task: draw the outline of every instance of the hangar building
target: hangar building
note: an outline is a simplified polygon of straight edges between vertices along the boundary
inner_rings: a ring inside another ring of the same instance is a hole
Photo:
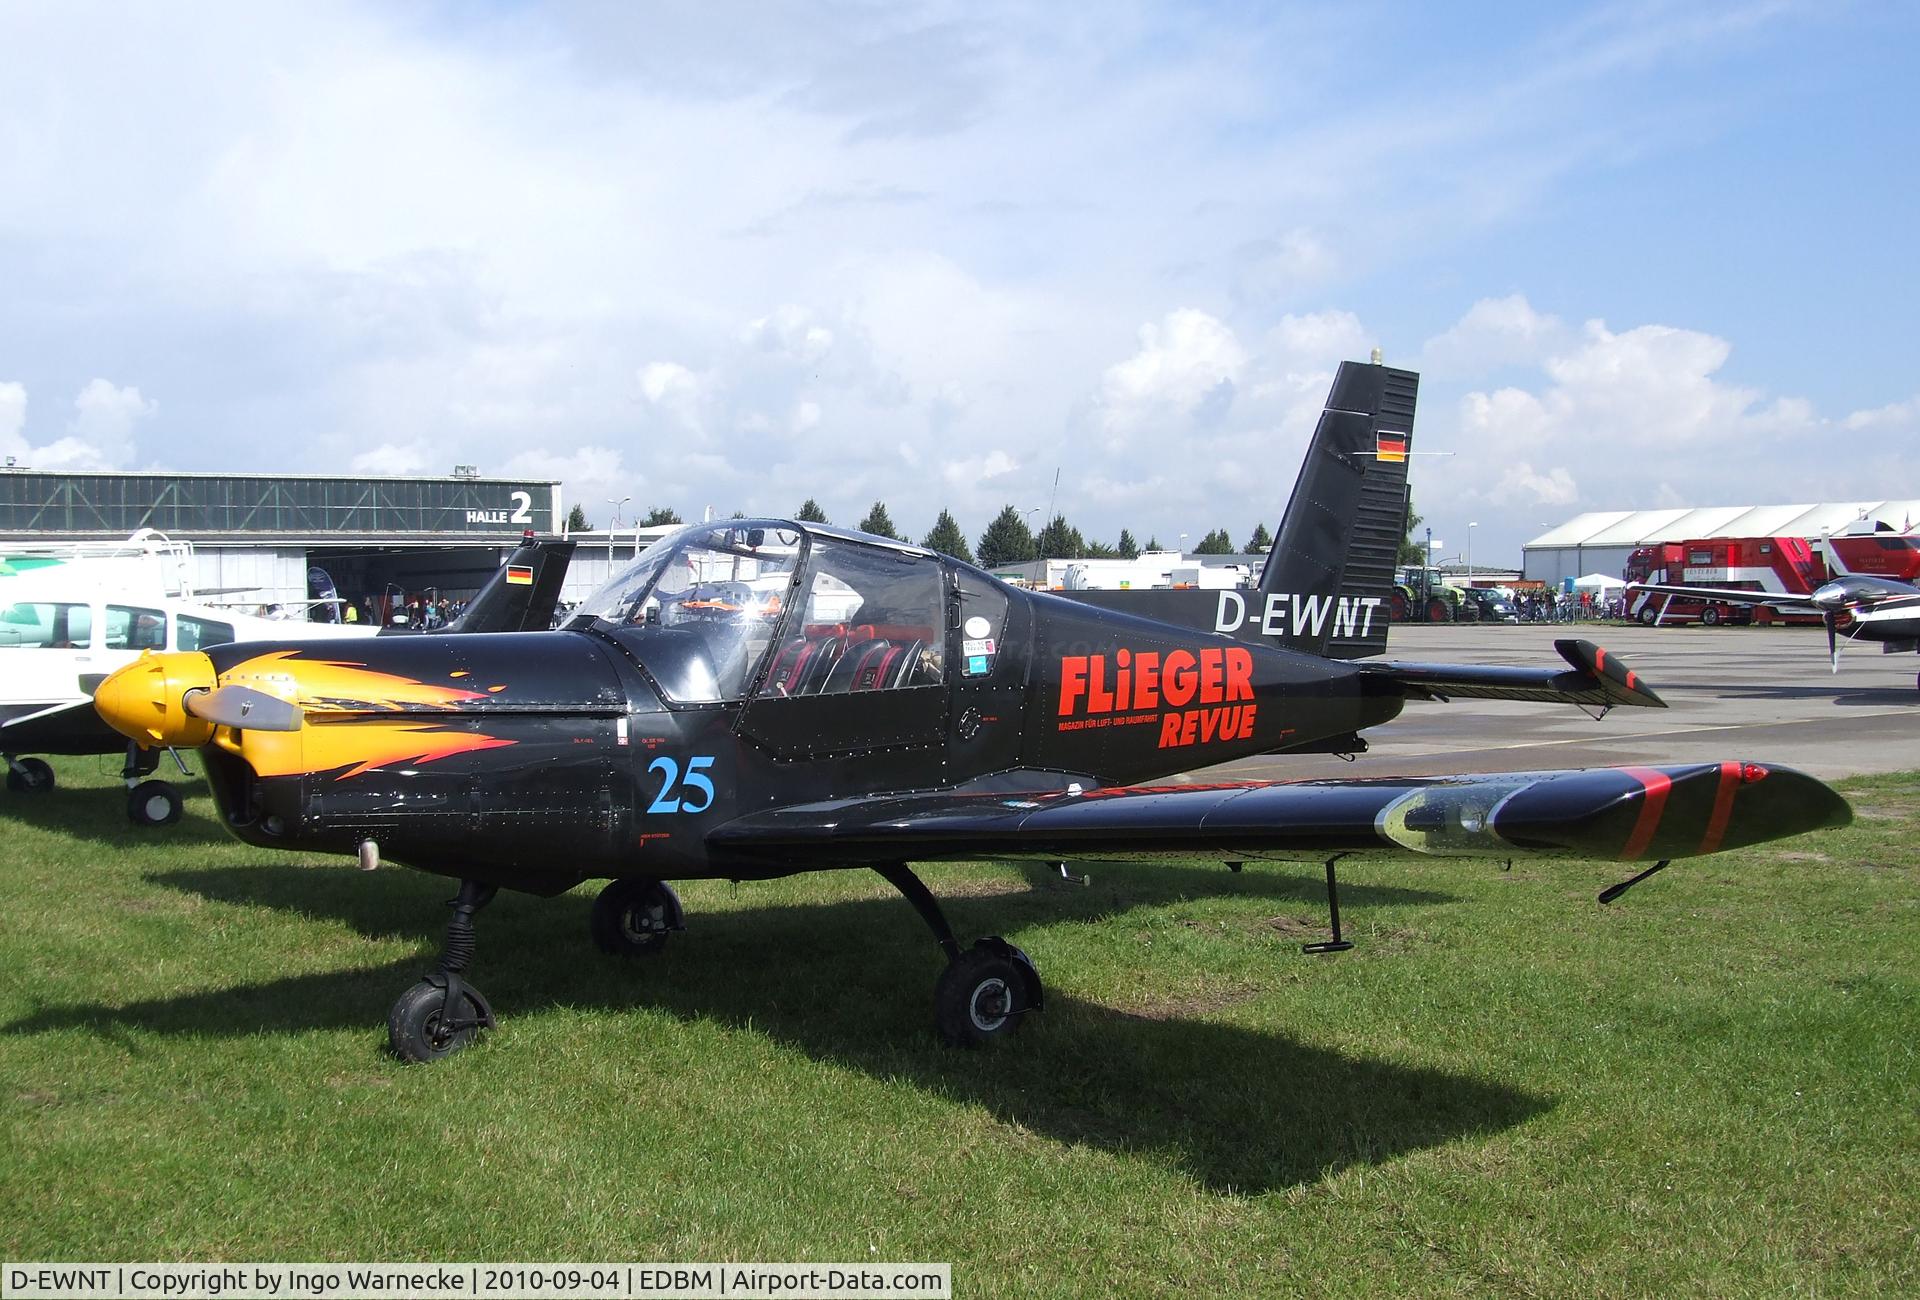
[[[1562,580],[1597,573],[1619,577],[1631,551],[1642,546],[1695,539],[1794,536],[1816,541],[1825,531],[1836,534],[1880,528],[1907,531],[1920,522],[1920,499],[1881,501],[1589,512],[1581,515],[1523,544],[1523,578],[1558,585]]]
[[[412,594],[433,587],[456,599],[477,590],[527,529],[551,535],[565,518],[558,481],[484,478],[466,466],[447,476],[381,478],[144,472],[57,472],[11,467],[0,469],[0,544],[123,541],[138,529],[154,529],[194,546],[196,590],[257,592],[261,604],[306,600],[309,567],[325,568],[343,596],[355,601],[386,594],[390,586]]]

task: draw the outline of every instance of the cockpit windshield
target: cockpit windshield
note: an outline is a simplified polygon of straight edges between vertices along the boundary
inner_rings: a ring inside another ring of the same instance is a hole
[[[756,523],[731,522],[692,525],[655,542],[635,562],[580,605],[568,627],[597,626],[608,631],[649,630],[648,642],[657,642],[661,669],[671,661],[675,670],[659,675],[661,688],[679,702],[738,699],[773,639],[802,549],[802,536],[795,530]]]

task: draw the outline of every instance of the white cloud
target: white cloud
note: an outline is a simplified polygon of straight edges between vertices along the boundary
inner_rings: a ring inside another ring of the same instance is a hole
[[[768,315],[750,322],[741,337],[750,347],[807,365],[817,364],[832,351],[834,340],[833,331],[815,320],[806,308],[786,304]]]
[[[107,451],[130,450],[132,434],[139,422],[157,413],[158,403],[143,397],[138,388],[116,386],[106,379],[96,378],[86,384],[75,399],[70,431],[81,440],[103,445]]]
[[[1904,401],[1893,403],[1878,408],[1852,412],[1841,422],[1848,431],[1920,431],[1920,395]],[[4,427],[4,419],[0,417],[0,427]]]
[[[1428,418],[1421,440],[1426,447],[1457,452],[1455,457],[1421,466],[1415,488],[1418,499],[1537,508],[1613,509],[1885,496],[1920,467],[1912,451],[1887,443],[1870,460],[1827,456],[1836,429],[1904,430],[1920,415],[1920,399],[1830,421],[1803,397],[1776,397],[1720,377],[1733,352],[1729,340],[1665,324],[1615,331],[1596,319],[1539,362],[1542,384],[1467,392],[1453,413],[1452,428]],[[1454,340],[1549,337],[1553,331],[1534,328],[1540,318],[1519,298],[1480,316],[1482,326],[1503,320],[1518,327],[1454,331]]]
[[[1421,370],[1431,375],[1472,377],[1506,365],[1539,365],[1568,341],[1567,329],[1557,317],[1537,312],[1524,295],[1516,293],[1503,298],[1478,300],[1458,322],[1426,343],[1421,358]]]
[[[1204,311],[1186,307],[1169,313],[1160,324],[1148,323],[1139,328],[1139,349],[1134,355],[1107,368],[1099,396],[1100,420],[1113,448],[1124,444],[1128,436],[1174,419],[1190,419],[1205,412],[1221,413],[1232,404],[1236,385],[1246,370],[1248,355],[1230,328]]]
[[[0,382],[0,448],[11,454],[18,454],[16,447],[24,451],[25,443],[21,435],[25,426],[27,403],[27,391],[24,385],[16,381]]]
[[[641,368],[639,376],[642,391],[648,401],[656,405],[685,400],[695,393],[697,384],[692,372],[679,363],[662,361],[649,363]]]
[[[1578,497],[1578,491],[1571,473],[1566,467],[1555,467],[1543,474],[1535,471],[1527,462],[1517,462],[1504,467],[1498,485],[1488,494],[1491,500],[1525,506],[1564,506],[1572,504]]]
[[[388,442],[354,456],[349,463],[350,470],[355,474],[408,476],[422,474],[432,464],[424,450],[419,444],[400,445]]]
[[[1004,450],[994,449],[981,456],[943,462],[941,466],[942,477],[951,487],[968,488],[1002,478],[1018,470],[1020,464]]]

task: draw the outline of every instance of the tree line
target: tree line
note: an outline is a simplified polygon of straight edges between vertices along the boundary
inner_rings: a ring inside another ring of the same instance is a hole
[[[1027,522],[1026,515],[1010,504],[1003,507],[972,546],[950,511],[943,509],[919,545],[988,568],[1040,559],[1135,559],[1143,552],[1163,549],[1157,537],[1151,537],[1143,548],[1129,529],[1122,528],[1114,543],[1087,537],[1060,513],[1035,533]],[[1258,523],[1243,547],[1236,547],[1225,528],[1209,531],[1193,549],[1194,554],[1267,553],[1273,542],[1264,523]],[[896,527],[884,503],[878,500],[854,527],[861,532],[902,541],[913,540]],[[684,522],[678,513],[668,507],[654,507],[635,526],[675,525]],[[810,497],[792,517],[801,522],[830,523],[827,513]],[[568,531],[583,531],[592,527],[582,506],[575,504],[568,517]]]
[[[1039,559],[1135,559],[1142,552],[1163,549],[1155,536],[1142,548],[1129,529],[1122,528],[1115,544],[1087,538],[1059,513],[1036,534],[1029,528],[1024,514],[1010,504],[1002,508],[973,548],[948,509],[942,509],[932,528],[918,543],[926,548],[989,568]],[[1243,546],[1236,548],[1224,527],[1207,533],[1191,552],[1195,554],[1267,554],[1273,540],[1263,522],[1257,524]],[[883,501],[878,501],[855,527],[862,532],[903,541],[911,540],[896,528]],[[1407,521],[1398,563],[1420,563],[1423,554],[1412,533],[1423,522],[1409,499]],[[670,507],[653,507],[636,524],[642,527],[677,525],[685,521]],[[808,498],[794,516],[795,520],[825,524],[831,522],[814,498]],[[573,505],[566,526],[571,533],[592,528],[581,504]]]

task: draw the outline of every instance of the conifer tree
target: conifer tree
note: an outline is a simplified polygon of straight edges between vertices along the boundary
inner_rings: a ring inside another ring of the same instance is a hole
[[[1020,563],[1036,558],[1034,538],[1019,511],[1009,503],[995,518],[981,537],[978,550],[979,563],[984,567],[991,568],[1006,564]]]
[[[933,527],[921,542],[925,548],[971,563],[973,559],[973,553],[964,535],[948,510],[942,509]]]
[[[825,524],[830,522],[822,509],[814,499],[809,497],[803,504],[795,515],[795,519],[800,522],[808,522]]]
[[[898,535],[888,512],[883,502],[877,500],[872,508],[857,526],[859,531],[895,540],[905,540]]]

